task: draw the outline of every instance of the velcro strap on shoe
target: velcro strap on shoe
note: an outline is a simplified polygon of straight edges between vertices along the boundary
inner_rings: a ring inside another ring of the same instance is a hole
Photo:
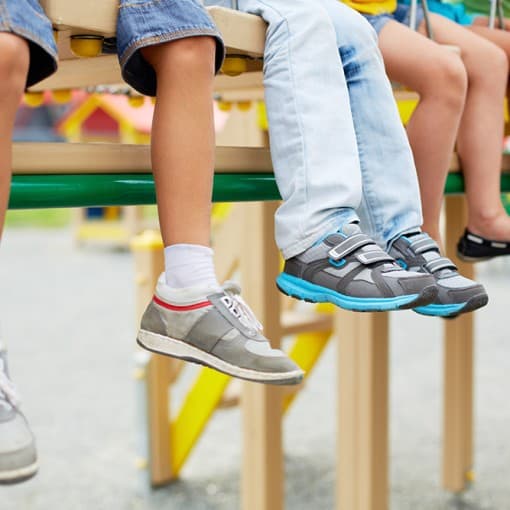
[[[440,270],[447,269],[457,270],[456,265],[449,259],[445,257],[439,257],[439,258],[432,260],[428,262],[424,265],[425,269],[431,273],[433,273]]]
[[[396,260],[379,248],[375,250],[367,251],[360,252],[355,255],[356,259],[362,264],[367,265],[376,263],[381,262],[393,262]]]
[[[371,245],[375,245],[375,242],[371,238],[364,234],[361,233],[350,236],[333,248],[328,252],[328,256],[335,261],[340,260],[364,246]]]
[[[421,254],[431,250],[439,251],[439,247],[435,241],[427,235],[421,235],[411,242],[410,246],[414,253]]]

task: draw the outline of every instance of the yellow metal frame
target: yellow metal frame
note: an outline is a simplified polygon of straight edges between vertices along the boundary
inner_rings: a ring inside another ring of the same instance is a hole
[[[197,378],[187,394],[186,398],[175,419],[171,420],[169,427],[170,439],[170,452],[172,471],[176,477],[185,463],[190,453],[197,442],[221,400],[224,392],[230,381],[231,377],[207,368],[201,368]]]
[[[170,455],[173,476],[177,477],[212,416],[221,403],[222,397],[232,378],[226,375],[207,368],[202,368],[187,393],[186,397],[176,415],[170,422],[169,426],[170,442]],[[294,342],[289,352],[289,356],[302,367],[306,374],[305,379],[309,376],[332,335],[330,330],[326,332],[304,333],[296,335]],[[293,392],[285,397],[283,404],[284,412],[288,410],[296,398],[298,392]],[[330,308],[319,305],[320,313],[332,313]]]

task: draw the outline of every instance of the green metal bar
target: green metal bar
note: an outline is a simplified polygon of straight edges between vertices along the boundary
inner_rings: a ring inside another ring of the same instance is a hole
[[[56,175],[17,175],[13,176],[9,208],[14,209],[25,209],[79,207],[120,205],[142,205],[155,203],[154,181],[151,174],[77,174],[73,175],[60,174]],[[273,174],[240,174],[216,174],[214,180],[213,202],[233,202],[279,200],[280,197]],[[460,194],[464,192],[464,181],[462,175],[455,173],[448,176],[445,189],[445,194]],[[503,174],[501,178],[501,192],[510,192],[510,174]]]
[[[72,175],[61,174],[57,175],[13,175],[9,208],[14,209],[58,208],[121,205],[142,205],[155,203],[154,181],[151,174],[80,174]],[[213,200],[217,202],[231,202],[274,200],[280,199],[273,174],[244,174],[215,174]]]
[[[445,194],[449,195],[462,194],[465,192],[464,185],[464,179],[462,173],[452,173],[448,175],[446,183],[445,190]],[[501,183],[500,188],[502,193],[506,193],[510,192],[510,174],[505,173],[501,175]]]

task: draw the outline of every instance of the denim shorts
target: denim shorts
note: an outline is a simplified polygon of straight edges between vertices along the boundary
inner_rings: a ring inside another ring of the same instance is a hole
[[[214,23],[204,8],[198,0],[119,0],[119,15],[117,27],[117,49],[124,80],[142,94],[154,96],[156,92],[156,75],[154,70],[142,56],[140,49],[165,42],[196,36],[213,36],[216,40],[216,72],[221,67],[225,51],[223,42],[220,34]]]
[[[385,13],[374,15],[370,15],[361,13],[369,22],[378,34],[387,23],[392,20],[405,24],[409,27],[410,19],[410,6],[408,5],[398,4],[396,10],[391,13]],[[416,27],[419,27],[424,18],[423,9],[418,5],[416,16]]]
[[[463,3],[444,3],[439,0],[429,0],[428,5],[431,12],[441,15],[461,25],[468,26],[472,25],[475,19],[479,15],[467,13]]]
[[[27,87],[32,85],[51,75],[57,68],[57,50],[53,34],[52,26],[37,0],[0,0],[0,32],[7,32],[15,34],[23,38],[29,43],[30,53],[30,65],[27,80]]]

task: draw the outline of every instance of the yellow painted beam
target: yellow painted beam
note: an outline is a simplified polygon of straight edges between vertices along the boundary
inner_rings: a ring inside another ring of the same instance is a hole
[[[231,378],[226,375],[208,368],[202,368],[193,386],[189,392],[177,416],[170,424],[170,452],[173,475],[177,476],[191,451],[218,405],[225,390]]]
[[[409,121],[418,103],[417,99],[412,98],[410,99],[403,99],[397,100],[397,104],[400,116],[403,124],[406,125]]]
[[[308,378],[329,340],[332,332],[304,333],[297,335],[294,343],[289,353],[289,357],[299,365],[305,371],[305,379]],[[284,412],[287,412],[299,392],[292,392],[285,397],[283,402]]]

